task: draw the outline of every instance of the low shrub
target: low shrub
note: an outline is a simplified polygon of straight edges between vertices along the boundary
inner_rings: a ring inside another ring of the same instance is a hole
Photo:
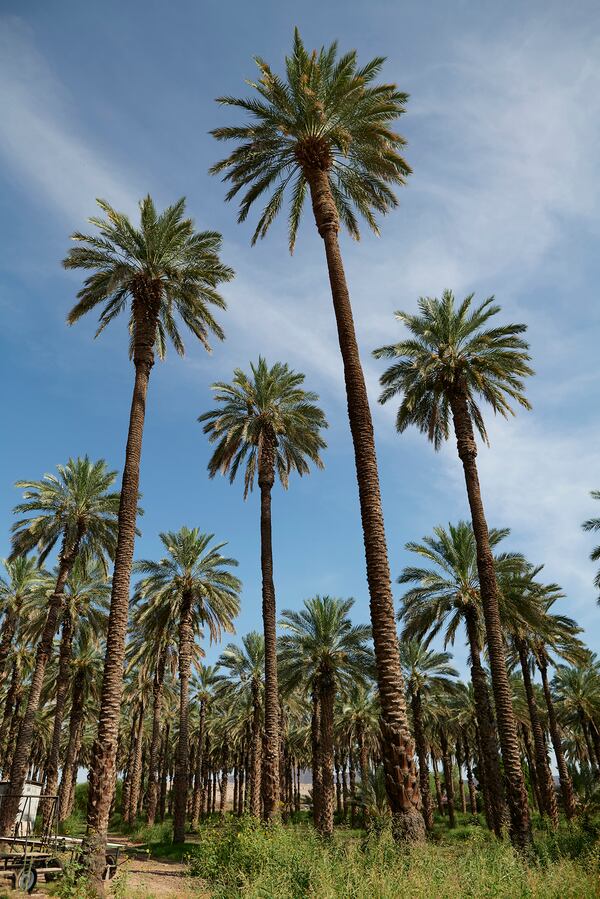
[[[210,885],[214,899],[274,897],[278,899],[375,899],[460,899],[468,897],[479,899],[588,899],[598,895],[599,856],[594,846],[581,842],[578,857],[575,833],[558,837],[552,848],[536,850],[536,854],[527,860],[506,843],[489,840],[483,828],[475,828],[452,841],[427,844],[410,849],[396,844],[388,830],[370,834],[362,840],[337,833],[331,841],[322,841],[311,828],[277,825],[264,827],[251,820],[242,819],[202,828],[200,844],[190,848],[190,873],[205,879]]]

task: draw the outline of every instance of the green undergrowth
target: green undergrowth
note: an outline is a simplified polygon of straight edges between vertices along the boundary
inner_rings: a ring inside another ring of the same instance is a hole
[[[214,899],[234,899],[238,897],[269,899],[401,899],[484,899],[488,897],[507,899],[588,899],[599,897],[600,849],[597,837],[578,828],[565,826],[555,835],[539,834],[532,855],[526,860],[507,843],[494,840],[484,828],[462,825],[444,839],[436,840],[410,850],[395,843],[388,830],[360,838],[340,832],[329,842],[323,842],[312,829],[294,825],[263,827],[250,820],[230,820],[222,824],[203,826],[199,844],[189,847],[191,874],[201,878],[210,885]]]

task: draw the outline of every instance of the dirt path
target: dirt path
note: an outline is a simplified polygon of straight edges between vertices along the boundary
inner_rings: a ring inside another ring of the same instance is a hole
[[[128,860],[124,864],[119,873],[118,894],[125,896],[129,899],[166,899],[170,897],[181,899],[198,899],[209,895],[200,889],[197,881],[187,877],[187,867],[183,862],[163,861],[136,856],[135,852],[130,851]]]

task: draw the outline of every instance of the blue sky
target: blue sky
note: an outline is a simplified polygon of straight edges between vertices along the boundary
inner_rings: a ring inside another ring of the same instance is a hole
[[[188,357],[157,364],[152,372],[142,470],[144,516],[136,557],[159,553],[158,531],[196,525],[228,541],[245,585],[238,634],[261,624],[257,496],[243,503],[241,486],[206,477],[208,447],[196,417],[211,406],[210,385],[261,354],[305,371],[307,386],[318,391],[330,421],[325,469],[275,492],[273,507],[275,572],[279,608],[294,607],[316,592],[355,597],[357,620],[369,617],[358,504],[340,364],[321,242],[307,214],[293,259],[287,254],[284,227],[277,225],[264,243],[250,249],[250,225],[238,226],[221,183],[206,172],[223,151],[206,132],[232,117],[213,103],[219,93],[245,94],[257,53],[279,68],[297,23],[310,47],[338,39],[341,49],[356,47],[362,60],[386,54],[384,75],[412,95],[401,125],[413,174],[378,239],[365,232],[360,244],[341,238],[374,412],[391,565],[394,578],[409,560],[403,544],[468,514],[464,486],[453,442],[437,454],[418,433],[395,436],[392,408],[377,407],[379,364],[370,359],[370,350],[400,334],[392,311],[414,308],[419,295],[439,295],[446,286],[461,294],[496,295],[507,319],[527,322],[536,373],[527,388],[535,410],[510,421],[490,421],[491,449],[481,448],[480,473],[490,524],[511,527],[510,547],[524,551],[567,591],[561,608],[584,624],[589,644],[600,650],[590,551],[594,537],[581,533],[581,520],[600,513],[588,491],[600,487],[598,401],[600,374],[598,363],[599,304],[600,10],[597,3],[386,2],[218,3],[103,0],[102,4],[3,1],[0,10],[0,298],[4,437],[0,449],[1,553],[6,554],[16,478],[37,478],[72,455],[88,453],[121,468],[133,376],[126,352],[125,320],[117,322],[94,343],[94,319],[68,329],[64,322],[80,280],[60,267],[71,231],[84,228],[98,195],[134,215],[138,198],[150,191],[161,207],[184,194],[198,226],[223,232],[223,257],[238,273],[224,291],[230,308],[221,318],[228,339],[209,357],[188,339]]]

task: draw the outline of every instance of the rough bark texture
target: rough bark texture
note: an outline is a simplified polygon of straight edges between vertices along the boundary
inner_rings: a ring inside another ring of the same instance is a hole
[[[319,695],[321,710],[321,775],[322,789],[321,812],[319,823],[319,830],[322,835],[328,838],[333,836],[334,816],[334,780],[333,776],[334,754],[334,710],[335,686],[329,674],[325,672],[319,676]]]
[[[112,583],[112,589],[97,738],[93,746],[89,778],[87,833],[84,848],[97,895],[104,895],[103,876],[109,813],[116,782],[116,760],[119,720],[123,687],[123,671],[129,603],[130,580],[135,541],[139,486],[139,476],[147,392],[150,372],[154,362],[154,347],[161,286],[144,284],[138,290],[133,302],[135,380],[130,415],[118,517],[118,534]]]
[[[260,685],[253,679],[252,688],[252,699],[253,711],[250,756],[250,789],[249,798],[250,814],[254,817],[259,818],[261,801],[261,749],[262,743],[261,724]]]
[[[568,771],[563,749],[561,736],[548,680],[547,662],[542,658],[538,663],[548,715],[549,728],[557,765],[565,814],[570,821],[576,813],[576,801],[571,778]]]
[[[469,793],[470,810],[473,815],[477,815],[478,811],[477,806],[477,797],[471,761],[470,750],[467,734],[463,737],[465,765],[466,769]]]
[[[498,594],[493,556],[489,540],[489,534],[482,501],[476,462],[477,449],[465,391],[459,386],[450,397],[450,401],[458,451],[463,467],[477,551],[477,564],[490,663],[498,729],[503,761],[507,796],[510,818],[510,833],[512,842],[518,847],[525,848],[531,843],[531,828],[525,783],[521,766],[517,729],[506,665],[498,600]]]
[[[155,821],[158,802],[158,767],[160,744],[160,734],[163,700],[163,689],[166,661],[166,650],[163,646],[159,651],[156,669],[153,681],[153,718],[149,757],[148,777],[147,808],[148,824],[153,825]]]
[[[58,626],[63,600],[64,588],[76,558],[84,531],[81,525],[70,546],[63,540],[59,561],[59,569],[54,591],[49,600],[45,624],[37,647],[34,667],[26,706],[15,743],[10,772],[8,790],[0,807],[0,835],[7,835],[13,828],[19,805],[19,797],[22,793],[26,778],[34,732],[35,720],[39,707],[45,671],[52,652],[54,638]]]
[[[192,594],[184,590],[181,601],[179,629],[179,688],[180,696],[179,719],[179,729],[174,782],[174,802],[173,839],[175,843],[183,843],[185,839],[185,824],[188,792],[189,742],[189,684],[194,636],[193,631]]]
[[[391,810],[395,820],[394,829],[397,836],[412,841],[424,840],[425,828],[420,809],[421,800],[414,747],[409,729],[397,638],[395,617],[382,509],[372,420],[355,331],[351,305],[338,240],[339,222],[326,168],[330,162],[324,157],[322,166],[305,167],[317,229],[324,241],[333,303],[344,370],[349,420],[354,449],[370,600],[370,608],[381,710],[382,730],[382,750],[387,792]]]
[[[313,822],[315,827],[319,830],[322,814],[322,760],[321,743],[322,739],[321,730],[321,705],[319,691],[313,687],[312,704],[311,729],[312,759],[312,780]]]
[[[529,655],[526,641],[522,639],[517,639],[517,646],[527,701],[534,743],[535,755],[535,762],[542,800],[542,813],[548,815],[552,824],[555,829],[558,825],[558,807],[555,788],[546,751],[546,746],[537,708],[529,666]]]
[[[130,775],[130,787],[129,798],[128,819],[131,823],[135,822],[138,811],[138,805],[141,791],[142,775],[143,736],[144,718],[145,709],[143,702],[139,702],[139,707],[138,722],[135,736],[133,758],[133,762]]]
[[[56,683],[56,694],[52,741],[46,765],[46,771],[45,794],[53,797],[57,792],[58,782],[61,737],[66,701],[70,685],[73,636],[73,621],[69,610],[65,608],[62,617],[58,675]],[[52,814],[55,807],[51,799],[43,803],[42,814],[44,830],[51,825]],[[60,808],[58,814],[60,820]]]
[[[78,740],[84,715],[84,707],[83,703],[84,693],[84,672],[80,670],[74,676],[72,685],[71,702],[71,710],[69,720],[69,734],[59,791],[58,808],[59,822],[64,821],[67,816],[66,811],[70,798],[71,783],[76,772],[76,761],[79,749]]]
[[[194,790],[192,804],[192,827],[195,829],[198,825],[202,810],[201,806],[202,794],[202,781],[204,754],[204,745],[206,710],[206,699],[201,699],[200,703],[198,735],[196,752]]]
[[[13,644],[13,640],[20,617],[20,607],[21,603],[17,602],[14,607],[11,605],[5,613],[0,634],[0,682],[3,678],[4,672],[8,655]]]
[[[444,777],[444,784],[446,793],[447,807],[450,828],[456,827],[456,818],[454,804],[454,790],[452,776],[452,764],[446,731],[442,727],[440,730],[440,743],[442,751],[442,762]]]
[[[260,491],[261,511],[260,529],[261,537],[262,610],[265,646],[264,755],[262,766],[263,780],[262,785],[263,815],[264,821],[271,821],[279,815],[279,741],[280,737],[276,634],[276,602],[273,571],[271,514],[271,493],[274,482],[275,466],[275,434],[271,438],[264,434],[259,450],[258,469],[258,479]]]
[[[437,762],[437,758],[432,746],[431,748],[431,754],[432,766],[437,805],[439,814],[444,817],[445,813],[439,776]]]
[[[423,722],[422,703],[420,692],[411,692],[411,704],[417,753],[419,762],[419,776],[422,804],[422,811],[427,831],[432,831],[434,823],[433,812],[433,806],[430,788],[427,746]]]
[[[474,693],[475,707],[482,751],[482,762],[484,770],[483,781],[488,812],[493,830],[498,838],[502,838],[504,829],[508,824],[508,813],[505,801],[504,781],[502,777],[498,747],[497,731],[488,688],[488,681],[480,659],[481,648],[479,642],[476,612],[472,607],[465,610],[465,620],[470,652],[471,677]]]
[[[2,721],[0,728],[0,769],[5,770],[7,766],[5,764],[5,756],[7,743],[7,739],[14,710],[16,706],[18,696],[22,692],[21,669],[21,665],[19,660],[16,658],[12,665],[11,679],[6,696],[4,705]]]
[[[543,814],[543,801],[538,780],[536,767],[534,761],[534,756],[528,729],[523,722],[521,725],[521,732],[523,741],[523,745],[529,771],[534,808],[536,808],[540,814]]]
[[[466,797],[462,772],[463,763],[462,744],[460,738],[457,738],[455,743],[456,749],[456,753],[455,751],[458,776],[459,793],[461,804],[461,810],[463,814],[466,814],[467,809],[466,802]]]

